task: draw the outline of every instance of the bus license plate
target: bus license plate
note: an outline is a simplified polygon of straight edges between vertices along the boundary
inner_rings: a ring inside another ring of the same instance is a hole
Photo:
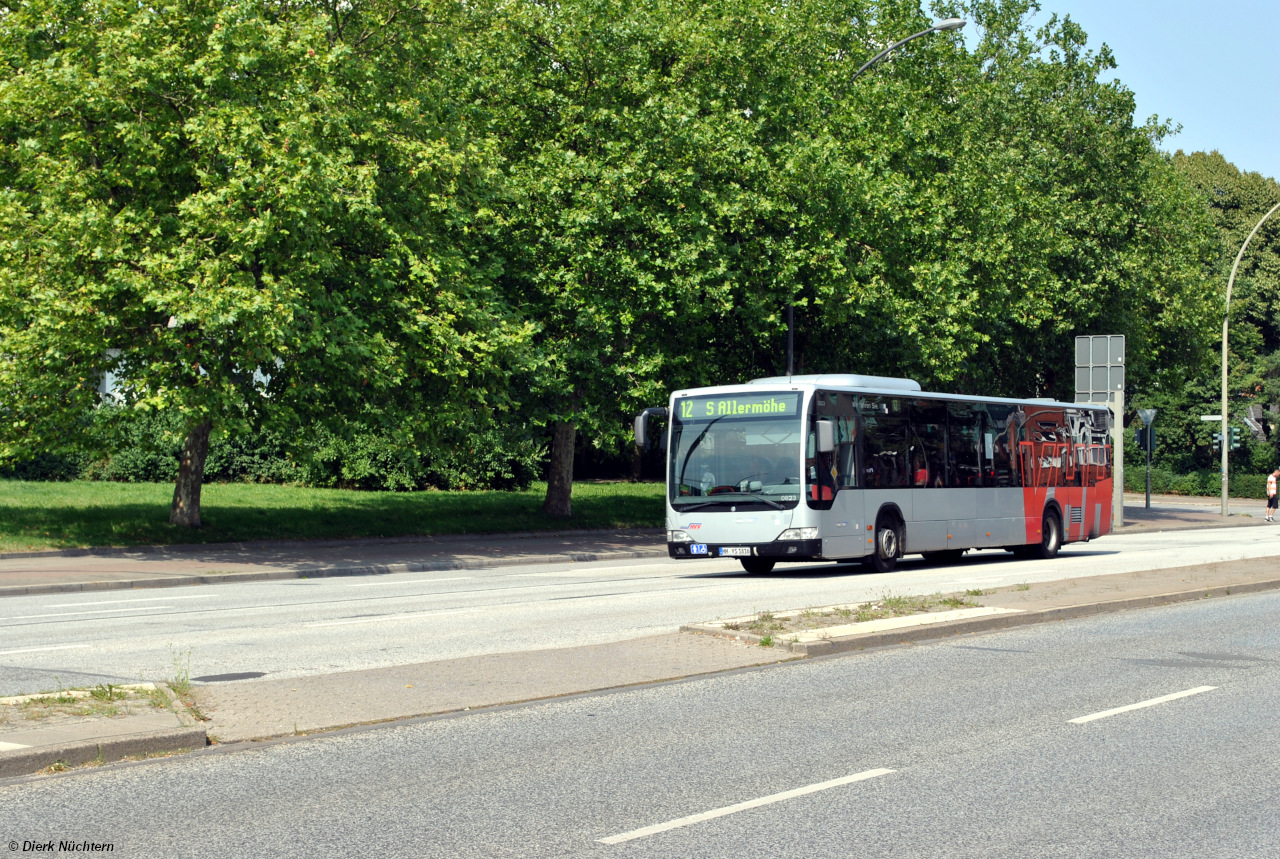
[[[751,556],[751,551],[750,547],[722,547],[720,550],[720,556],[736,557]]]
[[[707,544],[693,544],[690,548],[690,553],[693,555],[708,555],[708,548]]]

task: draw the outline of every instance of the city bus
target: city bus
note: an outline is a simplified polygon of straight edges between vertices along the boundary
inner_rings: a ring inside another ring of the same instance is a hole
[[[752,574],[769,573],[778,562],[861,561],[879,572],[890,572],[906,553],[937,561],[955,561],[970,549],[1006,549],[1024,557],[1053,558],[1064,543],[1093,540],[1110,532],[1112,512],[1111,416],[1106,406],[924,392],[914,380],[849,374],[821,374],[757,379],[745,384],[674,391],[667,409],[649,409],[636,419],[636,442],[646,448],[648,415],[666,412],[666,527],[669,556],[676,559],[735,558]]]

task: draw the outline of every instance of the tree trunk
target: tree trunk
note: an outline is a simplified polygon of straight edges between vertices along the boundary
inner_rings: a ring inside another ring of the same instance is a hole
[[[575,424],[566,422],[554,422],[553,429],[547,493],[542,508],[543,512],[552,517],[568,518],[572,517],[571,498],[576,428]]]
[[[170,524],[193,528],[202,527],[200,503],[203,475],[212,423],[207,420],[190,429],[181,452],[179,468],[169,520]]]

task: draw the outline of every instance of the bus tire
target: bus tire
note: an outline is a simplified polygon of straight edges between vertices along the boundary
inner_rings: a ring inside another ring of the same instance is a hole
[[[863,559],[863,563],[879,574],[892,572],[903,552],[902,528],[896,517],[887,513],[883,513],[878,517],[874,535],[873,552]]]
[[[742,566],[747,573],[753,575],[765,575],[772,571],[776,563],[775,560],[757,557],[739,558]]]
[[[1062,545],[1062,530],[1061,521],[1055,511],[1049,510],[1044,513],[1041,531],[1041,540],[1039,544],[1029,547],[1027,553],[1030,557],[1045,560],[1055,557]]]

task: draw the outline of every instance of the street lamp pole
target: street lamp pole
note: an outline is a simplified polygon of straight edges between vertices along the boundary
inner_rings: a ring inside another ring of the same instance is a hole
[[[912,41],[935,32],[951,31],[963,28],[967,22],[959,18],[948,18],[937,21],[930,27],[909,36],[890,45],[863,64],[849,79],[850,84],[866,71],[887,57],[894,51]],[[794,301],[788,304],[787,317],[786,373],[788,377],[794,374]]]
[[[1228,411],[1228,333],[1229,311],[1233,286],[1238,267],[1248,246],[1263,225],[1280,207],[1279,202],[1263,216],[1248,235],[1235,259],[1230,273],[1227,290],[1222,331],[1221,415],[1221,514],[1224,518],[1228,516],[1228,452],[1229,448]]]
[[[850,84],[867,70],[885,58],[891,53],[900,47],[914,40],[935,32],[955,30],[965,27],[966,21],[959,18],[949,18],[937,21],[934,25],[892,44],[863,64],[853,75],[850,79]]]

